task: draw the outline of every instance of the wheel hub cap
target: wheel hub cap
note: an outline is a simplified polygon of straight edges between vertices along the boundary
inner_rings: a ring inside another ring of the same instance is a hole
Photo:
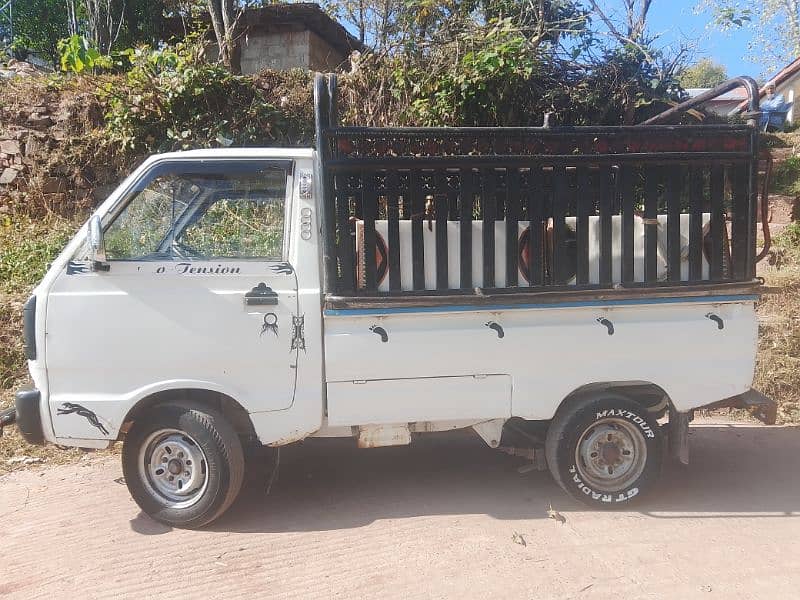
[[[633,483],[641,474],[646,463],[647,449],[643,436],[636,426],[624,419],[614,418],[600,419],[586,430],[579,439],[576,449],[576,464],[581,476],[591,487],[603,492],[612,492],[624,489]]]
[[[143,445],[140,457],[140,472],[146,485],[155,496],[167,506],[184,508],[198,501],[203,494],[207,484],[206,458],[200,446],[184,432],[173,430],[162,430],[152,433]]]

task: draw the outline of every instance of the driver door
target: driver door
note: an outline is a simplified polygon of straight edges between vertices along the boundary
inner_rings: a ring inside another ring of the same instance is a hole
[[[47,351],[50,407],[57,437],[93,438],[104,437],[100,428],[66,410],[76,403],[97,414],[102,428],[115,432],[131,405],[139,398],[164,389],[204,388],[229,395],[251,413],[289,408],[293,401],[297,361],[304,344],[298,322],[297,282],[292,266],[286,261],[287,219],[291,191],[292,161],[236,160],[158,162],[103,221],[109,271],[92,271],[79,255],[57,279],[49,296]]]

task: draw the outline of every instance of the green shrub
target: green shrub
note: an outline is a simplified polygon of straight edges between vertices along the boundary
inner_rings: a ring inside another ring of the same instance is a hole
[[[311,141],[314,123],[287,116],[271,102],[255,84],[253,78],[233,75],[220,65],[202,62],[200,47],[190,41],[156,50],[145,47],[129,51],[128,56],[132,65],[121,87],[109,83],[100,90],[101,98],[107,102],[106,129],[109,139],[123,150],[134,154],[216,146],[260,146],[291,145]]]
[[[86,70],[94,72],[97,69],[107,69],[111,68],[112,64],[110,57],[102,55],[98,49],[90,44],[90,43],[85,37],[77,35],[72,35],[71,37],[60,40],[57,47],[60,57],[60,64],[61,70],[66,72],[81,73]]]

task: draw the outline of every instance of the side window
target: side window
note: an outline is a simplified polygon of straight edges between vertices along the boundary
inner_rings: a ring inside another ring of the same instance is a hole
[[[217,258],[252,258],[257,257],[281,259],[283,251],[285,200],[285,176],[281,173],[277,176],[272,173],[272,181],[261,183],[239,181],[240,186],[223,188],[208,199],[196,218],[182,230],[176,241],[179,245],[205,256]]]
[[[280,259],[283,253],[284,219],[287,179],[286,169],[257,162],[250,164],[240,162],[227,164],[217,162],[213,164],[192,165],[182,164],[169,165],[133,194],[129,202],[106,229],[104,235],[108,260],[190,260],[251,258]]]
[[[176,186],[180,186],[180,180],[174,175],[157,176],[143,189],[135,195],[104,233],[104,238],[107,256],[109,260],[119,260],[142,259],[148,257],[156,258],[161,243],[169,234],[176,212],[185,210],[187,204],[176,191]]]

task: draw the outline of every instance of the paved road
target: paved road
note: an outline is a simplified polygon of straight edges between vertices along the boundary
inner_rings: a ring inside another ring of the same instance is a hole
[[[172,530],[141,515],[120,480],[121,470],[114,458],[95,458],[73,465],[11,473],[0,479],[0,595],[15,598],[306,598],[664,598],[798,598],[800,586],[800,428],[705,425],[692,428],[693,463],[687,468],[669,466],[657,494],[632,511],[605,513],[587,511],[558,491],[546,473],[518,473],[519,460],[489,450],[475,437],[440,435],[409,448],[358,450],[341,440],[315,440],[282,452],[280,476],[268,497],[255,476],[230,513],[202,532]],[[546,517],[549,503],[567,519],[564,525]]]

